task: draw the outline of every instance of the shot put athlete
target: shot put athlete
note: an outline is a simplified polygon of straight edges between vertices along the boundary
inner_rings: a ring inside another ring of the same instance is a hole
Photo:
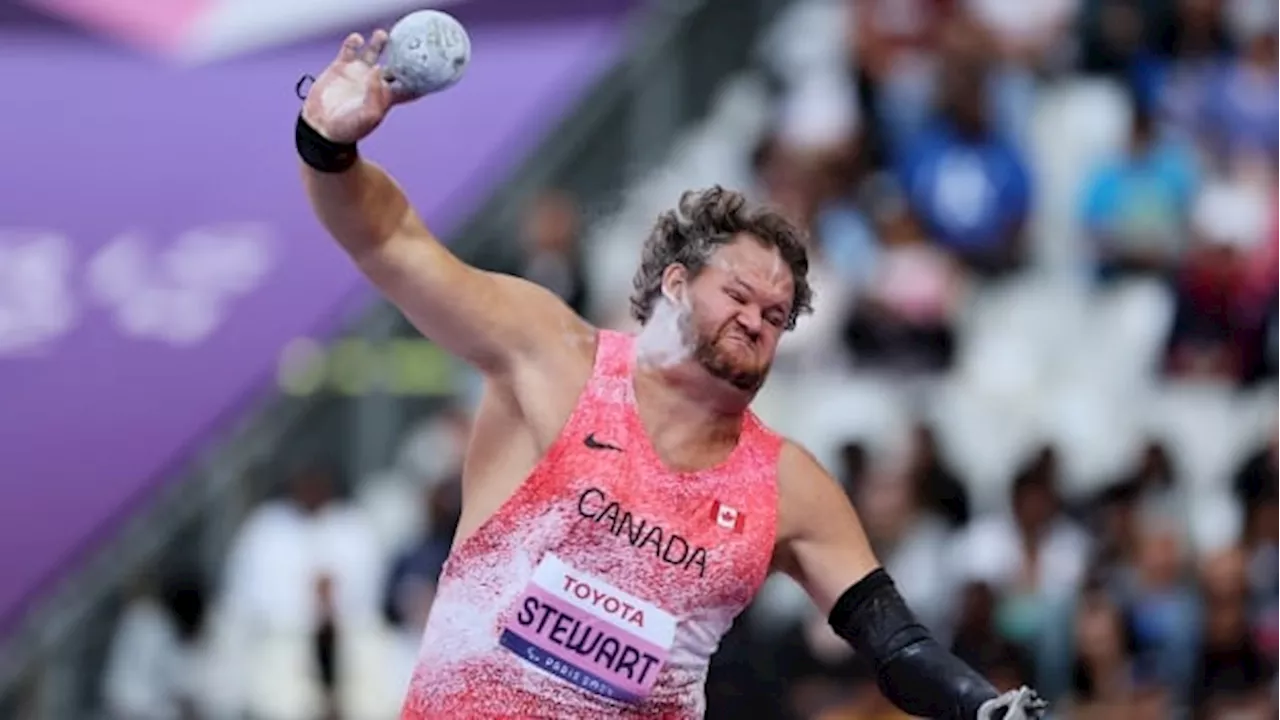
[[[439,587],[402,717],[480,720],[491,718],[702,718],[709,661],[723,635],[774,569],[794,577],[829,616],[831,626],[876,668],[881,690],[911,715],[960,720],[1040,717],[1044,704],[1029,688],[999,695],[987,681],[940,646],[912,615],[872,552],[846,495],[808,452],[764,426],[747,407],[766,378],[780,338],[811,306],[802,233],[776,212],[750,206],[740,194],[717,188],[684,194],[677,208],[660,216],[643,246],[631,311],[643,328],[636,336],[593,328],[549,292],[523,280],[464,265],[429,232],[394,181],[355,149],[405,97],[378,62],[388,36],[379,30],[367,42],[353,34],[311,88],[297,123],[304,185],[319,219],[372,282],[430,339],[474,365],[487,379],[465,465],[462,518]]]

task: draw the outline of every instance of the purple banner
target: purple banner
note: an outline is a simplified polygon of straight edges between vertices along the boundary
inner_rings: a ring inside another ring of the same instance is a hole
[[[337,49],[332,42],[192,70],[167,67],[97,44],[26,31],[0,35],[0,63],[14,71],[5,90],[6,156],[0,166],[0,457],[0,627],[8,626],[37,590],[101,537],[198,447],[202,438],[265,392],[279,351],[290,339],[331,330],[339,314],[372,294],[313,218],[300,187],[291,141],[298,104],[293,87],[302,72],[318,72]],[[621,19],[574,14],[535,25],[501,23],[471,25],[474,59],[462,84],[397,111],[363,149],[397,176],[428,222],[446,237],[617,56]]]

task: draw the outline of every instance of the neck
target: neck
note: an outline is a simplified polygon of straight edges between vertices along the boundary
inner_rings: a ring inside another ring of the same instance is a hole
[[[1122,673],[1118,672],[1122,669],[1124,662],[1122,657],[1108,653],[1090,660],[1090,673],[1093,677],[1096,689],[1095,694],[1102,698],[1114,698],[1123,694],[1125,689],[1125,684]]]
[[[709,377],[693,360],[687,360],[677,365],[661,366],[637,363],[634,376],[634,386],[638,405],[650,431],[655,437],[668,434],[677,435],[689,442],[713,444],[723,441],[736,442],[749,400],[736,390],[726,391],[719,388],[724,382]]]
[[[1037,551],[1047,533],[1047,523],[1043,526],[1018,522],[1016,525],[1018,533],[1022,540],[1029,550],[1033,551]]]
[[[636,412],[654,450],[668,468],[685,471],[696,471],[711,468],[731,455],[741,436],[745,406],[732,407],[720,404],[715,397],[707,397],[707,388],[715,383],[707,377],[698,378],[698,373],[680,373],[681,368],[658,368],[637,366],[634,379]]]

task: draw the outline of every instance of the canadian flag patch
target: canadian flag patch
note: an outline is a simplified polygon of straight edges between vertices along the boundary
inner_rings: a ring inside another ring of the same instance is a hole
[[[715,501],[712,505],[712,511],[711,518],[721,528],[737,533],[742,532],[745,521],[745,515],[738,510],[719,501]]]

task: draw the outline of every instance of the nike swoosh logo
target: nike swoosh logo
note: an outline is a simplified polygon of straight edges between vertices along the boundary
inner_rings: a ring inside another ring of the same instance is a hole
[[[623,452],[623,449],[614,445],[598,441],[595,437],[593,432],[584,438],[584,444],[587,448],[595,450],[609,450],[617,452]]]

